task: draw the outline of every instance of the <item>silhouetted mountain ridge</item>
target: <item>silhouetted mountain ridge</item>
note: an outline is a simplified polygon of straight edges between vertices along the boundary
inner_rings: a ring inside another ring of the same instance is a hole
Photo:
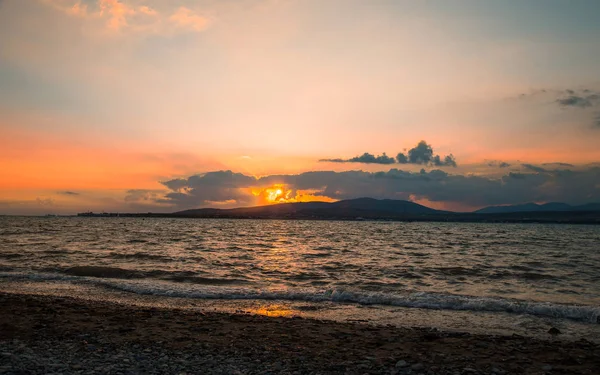
[[[195,218],[246,219],[320,220],[383,220],[390,221],[468,222],[495,223],[559,223],[582,224],[600,224],[600,204],[594,203],[578,206],[573,206],[563,203],[549,203],[541,205],[532,203],[509,206],[492,206],[473,212],[465,212],[461,213],[437,210],[410,201],[385,199],[381,200],[371,198],[360,198],[333,202],[304,202],[275,204],[263,206],[234,208],[230,209],[206,208],[186,210],[173,213],[107,213],[95,214],[91,212],[81,213],[77,216],[90,217],[140,217]]]
[[[173,213],[178,216],[193,217],[223,216],[230,217],[282,217],[293,216],[298,218],[305,217],[321,217],[325,218],[344,217],[363,217],[367,218],[380,217],[391,217],[411,215],[424,215],[441,214],[447,212],[435,210],[413,202],[402,200],[392,200],[388,199],[380,200],[372,198],[356,198],[358,199],[343,200],[331,203],[325,202],[308,202],[286,203],[262,206],[227,209],[220,209],[208,208],[187,210]]]

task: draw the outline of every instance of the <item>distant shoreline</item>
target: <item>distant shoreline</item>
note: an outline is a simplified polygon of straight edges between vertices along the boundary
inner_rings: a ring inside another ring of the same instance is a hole
[[[293,220],[327,220],[350,221],[390,221],[413,222],[449,222],[496,223],[531,223],[600,224],[600,209],[596,209],[594,204],[583,206],[571,206],[564,204],[553,204],[539,205],[533,204],[505,207],[501,208],[512,211],[494,212],[485,212],[486,209],[497,211],[498,207],[489,207],[485,209],[473,212],[456,212],[437,210],[409,201],[402,200],[363,198],[359,198],[330,202],[301,202],[283,203],[271,205],[226,209],[208,208],[192,209],[171,213],[98,213],[88,212],[76,214],[82,217],[145,217],[194,218],[229,219],[270,219]]]
[[[110,218],[122,217],[145,218],[173,218],[196,219],[232,219],[255,220],[302,220],[325,221],[373,221],[396,222],[438,222],[461,223],[492,223],[496,224],[509,223],[555,224],[573,224],[600,225],[600,213],[592,212],[536,212],[532,213],[510,213],[488,214],[460,213],[418,216],[414,215],[398,216],[386,215],[380,216],[342,217],[322,216],[318,217],[288,214],[284,215],[239,215],[217,214],[193,215],[153,213],[82,213],[75,215],[79,217]]]

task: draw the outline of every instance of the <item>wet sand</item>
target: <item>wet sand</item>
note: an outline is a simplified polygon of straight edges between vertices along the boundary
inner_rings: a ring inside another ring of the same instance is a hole
[[[246,314],[232,314],[122,305],[112,302],[92,301],[73,298],[0,293],[0,373],[170,373],[303,374],[307,373],[392,374],[547,374],[598,374],[600,367],[600,345],[584,340],[569,342],[549,333],[547,340],[518,336],[479,335],[424,329],[335,322],[296,318],[270,317]]]

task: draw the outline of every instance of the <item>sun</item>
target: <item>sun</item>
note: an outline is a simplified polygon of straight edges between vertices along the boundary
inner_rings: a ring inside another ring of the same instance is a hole
[[[268,187],[252,188],[251,193],[255,196],[257,196],[259,200],[259,204],[270,204],[291,202],[294,201],[293,190],[288,188],[283,184],[277,184]]]
[[[324,196],[317,191],[307,190],[299,190],[287,185],[278,183],[271,186],[255,187],[249,189],[249,192],[257,198],[256,204],[261,205],[277,204],[282,203],[305,202],[317,201],[330,202],[336,201],[334,199]]]
[[[268,188],[264,189],[264,197],[267,202],[272,203],[279,203],[286,202],[289,198],[291,191],[286,191],[286,189],[282,186],[275,185],[275,186]]]

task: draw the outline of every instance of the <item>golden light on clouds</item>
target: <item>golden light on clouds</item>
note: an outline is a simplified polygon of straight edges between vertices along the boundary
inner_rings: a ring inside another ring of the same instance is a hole
[[[282,203],[305,202],[317,201],[328,202],[332,202],[337,200],[324,196],[318,195],[319,191],[315,190],[301,190],[293,189],[284,184],[275,184],[268,187],[259,187],[251,188],[250,190],[253,195],[258,198],[258,204],[261,205]]]

